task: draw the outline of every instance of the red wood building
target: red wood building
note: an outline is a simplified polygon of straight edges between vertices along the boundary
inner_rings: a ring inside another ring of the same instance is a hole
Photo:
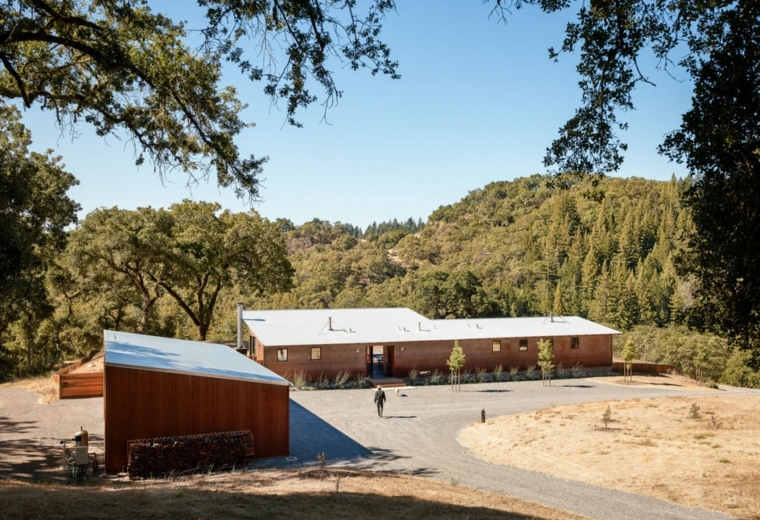
[[[578,364],[590,368],[610,367],[612,363],[612,337],[617,331],[579,317],[498,318],[480,319],[430,320],[406,308],[385,309],[344,309],[243,311],[243,320],[250,332],[249,350],[257,361],[274,372],[287,377],[304,370],[313,380],[321,375],[332,379],[341,370],[355,375],[405,377],[413,369],[420,371],[449,371],[446,363],[456,340],[462,348],[466,357],[465,369],[475,372],[478,368],[490,371],[500,364],[505,371],[514,366],[524,369],[538,363],[538,341],[544,338],[552,340],[554,345],[554,363],[569,366]]]
[[[107,473],[119,472],[127,463],[127,441],[137,439],[246,430],[253,432],[255,457],[286,456],[289,452],[289,382],[227,346],[111,331],[104,331],[105,353],[104,381],[105,467]]]

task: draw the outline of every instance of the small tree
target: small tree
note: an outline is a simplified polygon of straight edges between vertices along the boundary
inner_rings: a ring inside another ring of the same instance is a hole
[[[461,381],[461,369],[465,363],[465,356],[457,341],[455,341],[450,357],[447,361],[447,364],[451,371],[451,376],[452,390],[456,389],[460,389]]]
[[[554,356],[553,351],[553,342],[547,339],[542,339],[538,342],[539,354],[539,363],[542,373],[542,379],[544,387],[548,384],[550,386],[551,371],[553,370],[554,366],[552,362]]]
[[[622,355],[624,362],[624,381],[632,383],[632,365],[633,361],[637,354],[637,350],[635,344],[631,338],[626,343],[623,350]]]
[[[604,424],[604,428],[607,429],[608,427],[609,421],[610,423],[612,419],[611,416],[611,409],[609,405],[608,406],[602,417],[602,421]]]

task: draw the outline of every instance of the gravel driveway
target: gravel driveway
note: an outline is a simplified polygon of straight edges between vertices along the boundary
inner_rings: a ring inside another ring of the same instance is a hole
[[[273,459],[258,461],[255,466],[316,464],[316,454],[324,451],[329,465],[353,464],[381,471],[398,471],[506,494],[595,518],[612,519],[725,519],[730,517],[709,511],[686,508],[648,497],[565,480],[539,473],[488,463],[473,456],[455,440],[459,430],[480,418],[481,410],[485,409],[488,417],[527,412],[548,406],[601,400],[709,394],[714,395],[714,391],[690,391],[681,389],[627,387],[579,379],[554,381],[552,387],[543,387],[540,381],[465,385],[460,392],[451,392],[448,386],[420,387],[397,394],[388,389],[384,419],[378,419],[372,397],[374,390],[344,390],[291,392],[291,456],[297,460]],[[103,453],[103,398],[60,401],[49,405],[39,404],[37,395],[23,388],[0,388],[0,476],[43,477],[63,476],[57,468],[60,453],[59,439],[70,438],[83,425],[89,432],[93,450]],[[726,387],[724,395],[760,392]]]

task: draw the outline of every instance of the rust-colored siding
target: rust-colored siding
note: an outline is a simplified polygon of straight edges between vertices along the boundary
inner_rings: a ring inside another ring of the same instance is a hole
[[[283,456],[289,454],[289,390],[287,386],[163,372],[110,366],[106,365],[104,387],[105,445],[106,472],[119,472],[127,463],[127,440],[144,438],[214,433],[226,431],[249,430],[253,433],[255,457]]]
[[[85,373],[81,374],[61,374],[57,375],[59,386],[59,399],[100,397],[103,396],[103,373]]]
[[[325,377],[332,378],[340,371],[347,371],[353,374],[366,374],[366,344],[318,345],[300,345],[281,347],[266,347],[257,341],[256,348],[256,358],[263,366],[284,377],[290,377],[297,371],[305,371],[313,380],[323,373]],[[490,371],[499,364],[506,370],[515,365],[521,369],[538,364],[538,342],[541,338],[528,338],[528,349],[524,351],[519,350],[519,338],[503,338],[464,340],[458,341],[466,357],[465,370],[474,371],[477,367]],[[404,377],[413,369],[420,371],[431,371],[437,369],[444,372],[448,371],[447,362],[455,341],[440,341],[396,342],[394,346],[394,363],[393,376]],[[571,337],[554,337],[554,364],[572,365],[579,364],[585,367],[608,367],[612,365],[612,335],[588,335],[579,337],[579,349],[571,349]],[[277,361],[277,348],[288,348],[288,361]],[[321,347],[321,360],[311,360],[311,347]],[[501,351],[493,352],[492,340],[501,340]]]

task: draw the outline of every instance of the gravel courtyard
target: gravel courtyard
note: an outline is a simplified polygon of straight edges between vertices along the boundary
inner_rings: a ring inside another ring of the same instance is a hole
[[[373,389],[349,390],[297,391],[291,392],[291,456],[297,460],[273,459],[258,461],[255,466],[316,464],[316,454],[324,452],[329,465],[353,464],[382,471],[394,471],[423,476],[518,497],[595,518],[614,519],[662,518],[667,519],[722,519],[728,516],[703,510],[691,509],[639,495],[563,480],[535,472],[491,464],[473,456],[455,440],[459,429],[479,419],[484,408],[488,417],[527,412],[548,406],[600,400],[714,394],[714,390],[682,390],[665,386],[653,388],[627,387],[584,379],[554,381],[551,387],[543,387],[540,381],[463,385],[460,392],[452,392],[448,386],[419,387],[396,394],[392,389],[388,389],[384,418],[378,418],[373,402]],[[89,431],[92,447],[101,452],[104,427],[102,415],[103,399],[63,400],[52,404],[39,404],[36,394],[22,388],[0,388],[0,476],[39,477],[61,476],[56,467],[60,452],[59,439],[71,437],[82,425]],[[726,388],[720,394],[726,395],[756,391]]]

